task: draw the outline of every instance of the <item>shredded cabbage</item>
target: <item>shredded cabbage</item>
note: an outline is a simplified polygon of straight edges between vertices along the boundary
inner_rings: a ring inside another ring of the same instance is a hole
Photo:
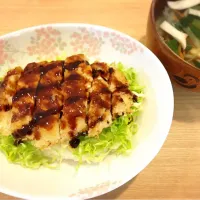
[[[57,164],[55,164],[56,158],[45,155],[45,153],[38,149],[29,142],[25,142],[20,144],[17,146],[14,145],[14,143],[15,139],[11,135],[7,136],[4,136],[0,134],[0,150],[3,152],[7,159],[9,161],[12,163],[19,164],[24,167],[35,169],[37,169],[41,166],[50,167],[48,168],[53,168],[57,167]]]
[[[77,148],[73,150],[73,154],[78,158],[80,163],[83,161],[92,162],[101,162],[109,153],[113,153],[117,155],[122,154],[128,154],[133,147],[132,143],[133,141],[133,135],[137,132],[138,128],[136,121],[136,117],[138,116],[141,106],[142,101],[144,97],[143,92],[144,87],[138,84],[137,77],[135,72],[133,68],[125,68],[122,63],[118,63],[117,65],[113,64],[115,66],[124,73],[129,83],[129,89],[138,96],[138,101],[134,104],[133,108],[133,113],[125,116],[122,116],[115,120],[110,127],[104,129],[100,135],[96,138],[92,138],[87,136],[79,138],[81,142]]]
[[[132,68],[126,69],[121,62],[115,66],[124,73],[129,83],[129,89],[138,96],[138,100],[136,104],[135,102],[133,108],[133,113],[119,118],[114,121],[110,127],[104,129],[98,138],[80,137],[81,142],[77,148],[72,150],[73,154],[77,157],[80,164],[83,160],[89,162],[99,162],[103,160],[109,153],[120,154],[125,154],[129,152],[133,147],[132,142],[133,136],[137,131],[136,117],[137,117],[140,110],[141,104],[144,97],[143,92],[143,87],[138,84],[136,74]],[[19,164],[25,167],[35,169],[39,168],[41,166],[52,168],[58,167],[60,162],[62,161],[61,154],[56,149],[52,150],[52,149],[47,153],[44,151],[38,149],[30,142],[26,142],[22,143],[17,146],[14,145],[14,140],[13,136],[4,136],[0,134],[0,149],[11,163]]]

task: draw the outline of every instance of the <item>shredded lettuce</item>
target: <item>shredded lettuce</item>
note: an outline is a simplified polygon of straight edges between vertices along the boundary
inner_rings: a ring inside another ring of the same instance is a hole
[[[81,141],[79,145],[76,149],[73,150],[74,155],[78,157],[80,164],[83,160],[89,162],[100,162],[110,153],[116,153],[117,155],[121,154],[128,153],[128,151],[132,149],[132,137],[137,131],[137,125],[134,121],[135,117],[134,113],[129,115],[125,116],[119,118],[114,121],[110,127],[104,129],[101,134],[97,137],[92,138],[87,136],[85,137],[80,137],[80,141]]]
[[[7,159],[9,161],[12,163],[19,164],[24,167],[35,169],[37,169],[41,166],[50,167],[48,168],[53,168],[57,167],[55,164],[55,158],[50,157],[45,155],[44,152],[41,151],[31,144],[31,142],[26,142],[22,143],[17,146],[14,145],[14,143],[15,139],[11,135],[7,136],[4,136],[0,134],[0,150],[3,152]]]
[[[106,156],[110,153],[116,154],[116,155],[129,153],[133,148],[133,135],[137,132],[138,128],[136,121],[136,119],[139,113],[144,96],[143,91],[144,87],[138,84],[136,73],[133,68],[125,68],[122,63],[118,63],[117,65],[113,64],[122,72],[124,73],[129,83],[129,88],[132,92],[137,94],[138,98],[137,103],[134,104],[133,108],[133,113],[125,116],[122,116],[115,120],[110,127],[104,129],[100,135],[96,138],[92,138],[87,136],[79,138],[81,142],[77,148],[73,150],[73,154],[78,158],[80,163],[84,160],[88,162],[100,162],[105,159]]]
[[[119,64],[112,64],[118,69],[122,72],[123,72],[123,73],[128,81],[129,85],[129,89],[133,92],[139,93],[143,93],[144,87],[145,86],[140,85],[138,82],[138,78],[136,73],[134,69],[132,68],[127,68],[121,63],[117,63]]]
[[[115,65],[118,69],[124,73],[129,83],[129,89],[138,96],[137,101],[133,107],[133,113],[119,118],[114,121],[110,127],[104,129],[98,138],[80,137],[81,142],[77,148],[72,150],[72,152],[78,159],[80,164],[83,160],[89,162],[99,162],[103,160],[109,153],[113,153],[118,155],[123,154],[129,153],[133,146],[132,144],[133,136],[137,131],[138,127],[136,121],[136,119],[139,113],[142,101],[144,97],[143,92],[143,87],[138,84],[137,77],[135,72],[132,68],[126,69],[121,62]],[[12,136],[4,136],[0,134],[0,149],[11,163],[19,164],[24,167],[35,169],[37,169],[42,166],[52,168],[58,167],[62,160],[61,153],[57,149],[51,150],[46,152],[38,149],[29,141],[22,143],[17,146],[13,145],[15,140]]]

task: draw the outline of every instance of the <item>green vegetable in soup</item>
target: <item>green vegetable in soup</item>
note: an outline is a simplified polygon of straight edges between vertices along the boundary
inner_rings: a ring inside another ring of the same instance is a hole
[[[200,29],[200,19],[194,19],[192,23],[192,25],[199,29]]]
[[[196,5],[198,6],[194,6],[193,9],[200,10],[200,5]]]
[[[190,28],[191,30],[198,39],[200,39],[200,29],[199,29],[195,26],[192,24],[190,24]]]
[[[200,62],[198,61],[193,61],[194,65],[199,68],[200,68]]]
[[[171,50],[175,53],[178,54],[178,50],[179,44],[177,40],[173,39],[166,42],[166,43]]]
[[[190,51],[193,47],[192,45],[188,44],[185,50],[186,52]]]
[[[182,28],[186,28],[186,27],[190,26],[190,25],[196,17],[191,15],[189,15],[181,19],[180,20],[179,22],[182,27]]]

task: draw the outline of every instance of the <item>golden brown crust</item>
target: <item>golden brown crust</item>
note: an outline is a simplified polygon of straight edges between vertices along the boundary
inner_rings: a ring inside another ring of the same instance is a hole
[[[63,62],[55,61],[56,62],[51,62],[45,65],[42,70],[41,74],[41,78],[39,84],[37,88],[36,97],[36,104],[33,116],[34,121],[35,125],[32,131],[31,139],[35,140],[35,145],[39,147],[46,147],[50,145],[58,143],[60,138],[59,131],[59,122],[60,112],[62,108],[63,101],[63,97],[62,92],[60,86],[62,82],[63,78]]]
[[[11,119],[12,99],[14,94],[15,94],[17,86],[17,83],[20,77],[22,72],[22,68],[21,67],[17,67],[8,72],[3,81],[0,85],[0,126],[0,133],[4,135],[9,135],[11,132],[10,127],[11,123]]]
[[[0,87],[0,111],[7,111],[11,109],[12,103],[12,98],[16,91],[17,85],[17,83],[20,77],[22,72],[22,68],[21,67],[17,67],[12,70],[8,71],[7,75],[5,76],[3,81],[1,82]]]
[[[113,119],[114,119],[125,114],[128,114],[132,112],[131,106],[132,107],[133,105],[133,96],[134,96],[128,87],[128,82],[126,78],[123,73],[116,69],[113,69],[113,67],[110,74],[109,83],[110,89],[112,92],[112,115]]]
[[[92,78],[92,70],[90,66],[83,55],[76,55],[66,59],[64,67],[66,69],[64,75],[64,82],[62,85],[62,89],[64,96],[64,100],[62,116],[60,123],[60,127],[61,137],[62,140],[69,140],[75,137],[79,134],[83,132],[87,131],[87,119],[86,121],[87,109],[88,90],[91,86]]]
[[[89,125],[88,135],[92,137],[95,136],[99,135],[102,131],[102,130],[110,125],[112,121],[111,110],[111,92],[109,88],[108,82],[110,74],[108,65],[105,63],[100,62],[96,62],[91,65],[93,72],[93,77],[94,79],[92,83],[92,87],[90,93],[90,102],[88,116],[88,127]]]
[[[97,78],[99,76],[103,78],[104,80],[108,81],[109,79],[110,74],[109,73],[109,68],[107,64],[103,62],[95,62],[90,66],[92,67],[93,77],[93,78]]]
[[[18,84],[16,92],[14,96],[13,97],[13,113],[12,122],[19,121],[24,115],[19,114],[21,113],[25,113],[25,115],[29,115],[32,116],[32,112],[34,107],[34,99],[36,91],[37,86],[40,79],[40,65],[36,63],[31,63],[27,65],[18,82]]]
[[[111,92],[110,92],[108,83],[101,77],[100,76],[96,78],[95,77],[92,84],[92,88],[90,94],[90,102],[88,116],[88,124],[89,128],[88,135],[92,137],[100,134],[104,128],[109,127],[112,121],[111,110]]]

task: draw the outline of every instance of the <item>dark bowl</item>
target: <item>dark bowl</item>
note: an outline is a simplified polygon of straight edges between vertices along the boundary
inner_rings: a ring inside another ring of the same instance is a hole
[[[167,1],[168,0],[153,0],[150,10],[148,21],[147,29],[146,42],[147,47],[159,58],[165,67],[172,81],[180,86],[193,91],[200,92],[200,69],[197,68],[188,63],[176,55],[162,40],[157,31],[156,25],[156,21],[162,13],[166,5]]]

